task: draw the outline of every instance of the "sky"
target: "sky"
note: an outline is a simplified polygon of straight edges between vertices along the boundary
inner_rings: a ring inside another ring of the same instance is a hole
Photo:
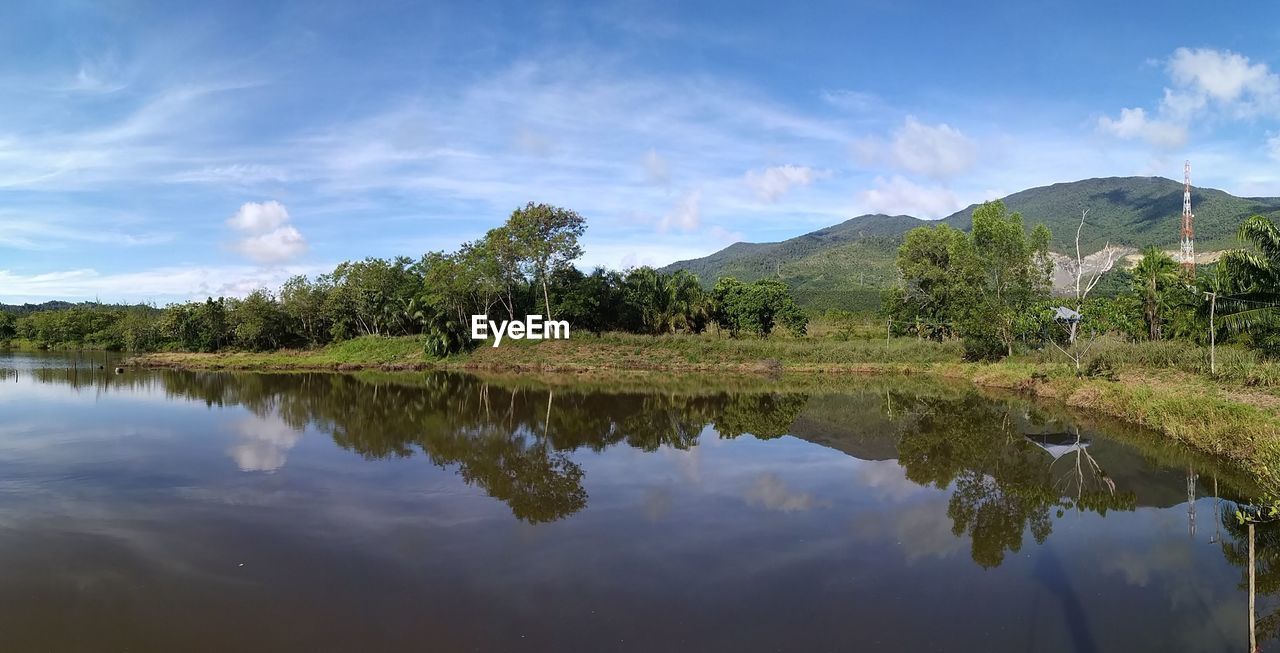
[[[1194,183],[1248,196],[1280,196],[1280,4],[1272,2],[908,2],[897,0],[826,2],[490,2],[162,2],[21,0],[6,4],[0,39],[0,303],[54,299],[165,302],[275,288],[291,275],[324,273],[342,260],[451,250],[502,223],[512,210],[532,200],[575,209],[589,222],[580,267],[658,265],[709,254],[736,241],[777,241],[871,212],[940,218],[971,204],[1039,185],[1093,177],[1135,175],[1181,178],[1183,159],[1192,159]]]

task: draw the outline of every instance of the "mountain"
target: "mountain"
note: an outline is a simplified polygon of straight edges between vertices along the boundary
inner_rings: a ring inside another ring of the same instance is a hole
[[[1089,208],[1089,214],[1080,245],[1086,254],[1099,250],[1107,243],[1138,248],[1154,245],[1175,250],[1179,244],[1184,184],[1160,177],[1112,177],[1090,179],[1029,189],[1002,198],[1010,210],[1022,213],[1029,227],[1042,221],[1053,233],[1052,250],[1074,254],[1074,239],[1082,208]],[[1236,247],[1235,232],[1243,218],[1256,213],[1280,218],[1280,198],[1240,198],[1220,190],[1192,187],[1192,200],[1198,250],[1211,251]],[[975,204],[942,220],[952,226],[967,230],[971,224]]]
[[[880,290],[895,279],[894,258],[905,233],[914,227],[944,223],[963,230],[970,229],[975,204],[939,221],[927,221],[910,216],[866,215],[777,243],[737,243],[706,257],[673,263],[662,270],[686,269],[694,273],[707,286],[723,275],[747,281],[773,276],[789,283],[801,304],[811,308],[873,309],[878,305]],[[1151,245],[1176,250],[1180,237],[1183,185],[1160,177],[1113,177],[1090,179],[1028,189],[1002,198],[1011,211],[1021,212],[1028,228],[1043,222],[1052,232],[1051,250],[1074,255],[1075,233],[1083,207],[1090,210],[1080,245],[1086,254],[1100,250],[1107,244],[1138,249]],[[1196,221],[1197,250],[1203,252],[1237,247],[1234,232],[1243,218],[1256,213],[1280,219],[1280,198],[1241,198],[1219,190],[1193,187],[1192,200]]]

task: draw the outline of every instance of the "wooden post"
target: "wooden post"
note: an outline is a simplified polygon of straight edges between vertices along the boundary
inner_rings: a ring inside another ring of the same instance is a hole
[[[886,340],[891,340],[891,330],[892,318],[888,318],[886,326]]]

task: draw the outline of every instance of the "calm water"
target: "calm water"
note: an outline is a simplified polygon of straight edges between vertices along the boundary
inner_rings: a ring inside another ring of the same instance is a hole
[[[578,391],[444,374],[389,378],[310,374],[112,373],[60,357],[0,356],[0,651],[1218,651],[1247,649],[1246,539],[1230,515],[1244,490],[1230,475],[1144,435],[958,389],[870,379],[865,387],[832,393]],[[1274,633],[1280,583],[1280,532],[1259,530],[1259,611],[1264,636]]]

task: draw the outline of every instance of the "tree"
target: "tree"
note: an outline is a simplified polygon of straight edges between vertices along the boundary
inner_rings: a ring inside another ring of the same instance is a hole
[[[623,300],[623,281],[618,273],[599,267],[595,268],[590,275],[585,275],[573,267],[567,267],[552,274],[552,286],[557,289],[557,298],[554,302],[556,314],[567,320],[572,326],[599,335],[605,330],[626,324],[627,317],[624,313],[629,306]]]
[[[1080,242],[1081,237],[1089,209],[1083,209],[1075,240],[1076,259],[1074,266],[1069,268],[1072,278],[1075,297],[1075,310],[1083,315],[1084,305],[1089,293],[1095,288],[1105,273],[1110,270],[1115,261],[1116,250],[1111,249],[1108,241],[1101,251],[1105,256],[1105,261],[1098,267],[1096,272],[1091,274],[1085,271]],[[1070,327],[1069,342],[1073,344],[1077,341],[1079,321],[1072,321]]]
[[[795,303],[789,289],[783,282],[771,279],[759,280],[751,284],[743,284],[730,276],[719,279],[713,289],[710,315],[720,327],[729,331],[731,336],[736,337],[741,330],[751,331],[766,339],[780,323],[798,337],[805,335],[807,327],[807,318]]]
[[[1053,265],[1048,255],[1049,230],[1043,225],[1037,225],[1028,238],[1021,214],[1008,212],[1001,200],[986,203],[974,210],[972,230],[970,236],[982,280],[981,291],[968,306],[966,318],[966,349],[971,339],[977,342],[994,340],[1000,343],[1006,355],[1012,355],[1014,343],[1022,333],[1018,328],[1022,317],[1048,295]],[[979,356],[989,355],[985,346],[981,346],[982,351],[976,352]]]
[[[1144,316],[1150,340],[1160,340],[1162,333],[1161,310],[1168,297],[1169,291],[1180,284],[1182,276],[1181,269],[1171,257],[1157,247],[1151,246],[1144,250],[1142,260],[1133,270],[1134,289],[1142,299]]]
[[[918,336],[941,340],[954,332],[966,306],[972,299],[980,283],[979,270],[971,242],[965,233],[944,224],[936,227],[919,227],[908,232],[897,254],[897,266],[902,279],[902,285],[886,293],[885,307],[892,324],[897,324],[900,334],[913,325]]]
[[[478,246],[492,263],[494,273],[500,286],[499,301],[507,311],[509,319],[514,320],[516,311],[516,294],[526,282],[521,270],[523,257],[521,244],[517,241],[511,229],[507,226],[489,230]]]
[[[229,302],[228,320],[237,346],[254,351],[276,350],[284,345],[288,336],[287,317],[271,294],[264,290],[259,289],[254,291],[243,299]]]
[[[411,325],[406,309],[419,290],[421,281],[410,269],[411,260],[404,256],[393,259],[381,259],[369,257],[362,261],[344,262],[338,265],[332,274],[321,280],[333,286],[327,296],[326,313],[330,320],[334,337],[339,339],[359,335],[402,335],[409,332]]]
[[[1280,228],[1271,220],[1259,215],[1253,215],[1245,220],[1238,229],[1238,237],[1249,244],[1250,248],[1228,252],[1224,257],[1222,263],[1231,280],[1236,296],[1223,302],[1223,306],[1230,311],[1222,317],[1225,325],[1234,330],[1255,330],[1275,326],[1280,313],[1277,307],[1280,303]]]
[[[508,220],[506,227],[535,280],[540,282],[543,290],[544,308],[547,319],[551,319],[548,279],[551,272],[569,265],[582,255],[582,249],[578,242],[585,230],[585,221],[577,212],[545,204],[530,203],[514,211]]]
[[[0,312],[0,341],[6,341],[15,337],[16,333],[16,319],[12,314],[5,312]]]
[[[696,277],[687,271],[681,270],[670,274],[662,273],[646,266],[631,271],[626,277],[627,297],[638,309],[644,329],[652,334],[669,334],[681,329],[693,330],[694,324],[701,324],[699,317],[705,315],[705,295]]]
[[[325,309],[329,288],[322,278],[312,283],[306,276],[298,275],[287,280],[280,290],[279,301],[285,314],[297,327],[301,339],[311,346],[321,345],[329,341],[331,324]]]

